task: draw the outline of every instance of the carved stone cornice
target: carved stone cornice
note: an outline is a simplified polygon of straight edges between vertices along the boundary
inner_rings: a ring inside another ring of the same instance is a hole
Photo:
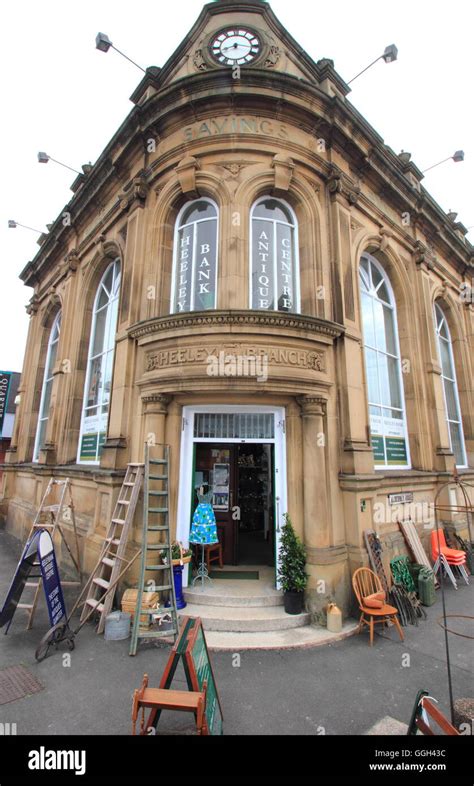
[[[36,314],[39,308],[39,304],[40,300],[37,295],[33,295],[29,302],[25,307],[26,311],[29,316],[32,316]]]
[[[327,187],[332,199],[336,199],[338,195],[344,197],[351,206],[357,205],[360,195],[360,187],[356,184],[341,170],[336,165],[331,165],[327,178]]]
[[[161,414],[166,414],[168,407],[172,400],[172,396],[167,394],[155,393],[148,393],[143,394],[141,397],[142,402],[148,413]]]
[[[275,171],[275,177],[274,190],[277,192],[285,192],[289,190],[295,167],[294,161],[289,157],[277,153],[273,159],[272,163],[272,167]]]
[[[435,258],[431,250],[420,241],[417,240],[414,253],[414,260],[417,268],[424,268],[428,270],[434,270],[435,266]]]
[[[196,174],[200,167],[200,162],[193,155],[185,158],[176,166],[175,170],[182,191],[185,195],[194,197],[198,196],[198,190],[196,182]]]
[[[233,310],[231,311],[217,311],[191,312],[155,318],[130,327],[128,331],[129,336],[136,339],[162,332],[198,327],[217,328],[231,326],[239,326],[253,328],[263,328],[292,329],[308,331],[316,335],[321,335],[336,339],[345,333],[344,326],[334,322],[320,318],[272,311],[268,312],[249,310]]]

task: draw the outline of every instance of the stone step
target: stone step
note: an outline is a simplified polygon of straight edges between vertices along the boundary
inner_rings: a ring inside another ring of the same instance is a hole
[[[186,603],[210,606],[231,607],[275,607],[283,605],[283,593],[270,587],[263,590],[252,591],[252,594],[243,592],[241,586],[236,589],[227,587],[224,590],[221,585],[225,582],[220,582],[218,587],[210,587],[205,585],[204,591],[198,587],[189,587],[183,590]],[[238,589],[241,594],[236,594]]]
[[[331,644],[357,633],[358,623],[350,621],[343,625],[342,632],[337,634],[331,633],[324,628],[318,626],[308,625],[298,628],[277,631],[255,632],[230,632],[206,631],[206,642],[211,651],[228,651],[232,652],[254,650],[304,649]]]
[[[180,616],[200,617],[205,631],[235,632],[254,632],[259,633],[269,631],[279,631],[298,628],[309,625],[311,616],[305,612],[298,615],[288,615],[281,606],[259,607],[248,607],[213,606],[202,604],[189,603],[186,608],[179,612]]]

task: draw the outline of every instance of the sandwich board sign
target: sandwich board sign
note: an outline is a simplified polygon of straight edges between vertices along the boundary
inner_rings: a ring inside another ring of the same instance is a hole
[[[14,575],[4,603],[0,613],[0,628],[7,624],[6,633],[8,633],[9,628],[26,584],[33,568],[40,568],[40,574],[35,574],[31,578],[42,578],[51,626],[56,625],[61,619],[66,617],[66,609],[52,540],[48,530],[38,529],[26,544]]]
[[[202,623],[200,618],[183,617],[180,634],[174,645],[165,668],[159,687],[161,689],[170,689],[178,664],[182,660],[189,691],[202,691],[206,681],[207,683],[205,719],[206,719],[207,733],[211,735],[223,735],[223,715],[212,666],[210,659]],[[148,719],[147,728],[156,727],[162,710],[152,709]]]

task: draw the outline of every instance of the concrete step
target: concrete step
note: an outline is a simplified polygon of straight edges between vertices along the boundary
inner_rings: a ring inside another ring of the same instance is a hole
[[[254,650],[273,650],[310,648],[331,644],[357,633],[358,623],[351,621],[344,624],[341,633],[335,634],[329,632],[324,628],[318,626],[306,625],[302,627],[277,631],[255,632],[222,632],[206,630],[206,642],[211,651],[228,651],[232,652]]]
[[[310,624],[310,615],[305,612],[299,615],[288,615],[281,606],[260,607],[246,606],[248,607],[214,606],[203,604],[189,603],[186,608],[179,612],[180,616],[200,617],[205,631],[235,632],[254,632],[259,633],[269,631],[278,631],[299,628]]]
[[[228,587],[222,588],[223,582],[219,582],[219,587],[213,587],[205,586],[204,591],[198,587],[190,587],[183,590],[186,603],[210,606],[231,607],[274,607],[283,605],[283,593],[270,587],[256,590],[252,588],[246,591],[241,587]]]

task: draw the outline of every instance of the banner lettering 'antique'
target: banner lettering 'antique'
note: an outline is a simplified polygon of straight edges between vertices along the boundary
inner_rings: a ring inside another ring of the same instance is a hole
[[[0,436],[1,436],[3,427],[4,419],[6,411],[8,396],[9,386],[10,386],[11,374],[9,373],[0,372]]]

